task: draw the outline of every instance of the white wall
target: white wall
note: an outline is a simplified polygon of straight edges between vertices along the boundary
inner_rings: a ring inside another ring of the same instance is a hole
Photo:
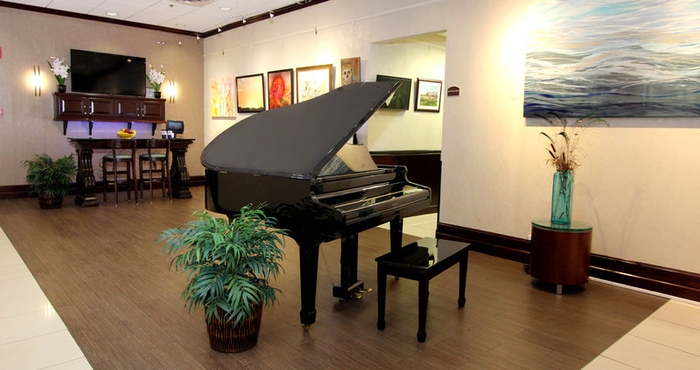
[[[412,0],[401,2],[399,7],[389,2],[368,3],[363,1],[353,1],[346,3],[317,5],[301,12],[274,18],[270,20],[249,25],[205,39],[205,110],[211,98],[208,86],[210,78],[231,77],[262,73],[266,76],[268,71],[325,64],[334,64],[334,86],[340,86],[340,62],[342,58],[361,57],[361,81],[375,81],[377,73],[413,79],[424,78],[443,80],[444,76],[445,50],[441,47],[424,43],[408,43],[376,44],[381,41],[397,39],[396,35],[407,36],[443,30],[440,22],[422,22],[418,16],[410,34],[397,34],[391,25],[391,19],[401,19],[402,9],[410,9],[423,1]],[[358,133],[360,141],[368,144],[369,150],[440,150],[442,137],[442,113],[414,112],[412,99],[411,108],[407,111],[379,110]],[[211,118],[206,113],[205,138],[208,143],[221,132],[251,114],[238,114],[234,119]],[[374,18],[377,13],[386,18],[388,23],[378,22]],[[442,17],[441,12],[435,11],[434,16]],[[373,10],[369,13],[362,11],[368,8]],[[368,19],[366,14],[375,14]]]
[[[546,155],[539,127],[527,126],[522,114],[524,67],[524,26],[529,0],[447,0],[443,1],[367,0],[334,0],[257,25],[253,25],[208,38],[205,43],[205,80],[228,74],[234,76],[277,69],[327,63],[338,65],[340,57],[362,56],[363,70],[372,71],[372,46],[374,42],[447,29],[447,42],[444,86],[460,86],[461,96],[444,98],[442,145],[443,171],[440,212],[440,222],[524,238],[529,236],[531,219],[549,215],[552,168],[545,163]],[[586,152],[576,173],[574,196],[574,218],[591,222],[594,227],[592,252],[619,258],[700,273],[700,261],[696,250],[700,232],[695,224],[699,211],[696,189],[700,189],[700,171],[693,161],[699,156],[700,131],[694,128],[696,119],[678,118],[650,120],[610,120],[611,128],[589,130],[582,144]],[[205,136],[208,141],[234,121],[221,122],[205,117]]]

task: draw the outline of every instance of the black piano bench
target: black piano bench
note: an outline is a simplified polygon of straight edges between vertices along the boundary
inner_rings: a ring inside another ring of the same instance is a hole
[[[424,342],[426,338],[426,323],[429,286],[429,280],[459,262],[459,292],[458,305],[461,309],[466,303],[465,295],[468,260],[468,243],[430,238],[425,238],[401,248],[397,251],[385,254],[377,258],[378,312],[377,329],[382,330],[386,327],[385,316],[385,308],[387,280],[387,275],[391,275],[419,281],[419,327],[417,338],[419,342]]]

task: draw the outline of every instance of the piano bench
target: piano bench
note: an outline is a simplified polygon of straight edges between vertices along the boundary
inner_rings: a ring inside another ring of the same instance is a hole
[[[377,258],[378,314],[377,329],[382,330],[386,327],[385,316],[385,311],[387,279],[387,275],[391,275],[419,281],[419,327],[417,338],[419,342],[424,342],[426,338],[426,324],[429,280],[459,262],[459,290],[458,307],[464,307],[466,301],[465,296],[467,268],[468,262],[468,243],[430,238],[425,238],[401,248],[394,252],[388,253]]]

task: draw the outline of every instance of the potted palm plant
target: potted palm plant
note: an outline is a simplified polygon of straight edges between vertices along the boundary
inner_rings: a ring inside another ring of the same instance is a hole
[[[188,281],[181,295],[188,305],[190,313],[199,308],[204,309],[211,348],[221,352],[240,352],[251,348],[256,344],[261,322],[262,308],[274,303],[280,290],[270,285],[270,280],[276,278],[282,269],[280,262],[284,256],[281,248],[287,231],[283,229],[276,229],[276,219],[265,215],[261,208],[249,205],[241,208],[240,213],[229,221],[211,215],[205,211],[194,212],[195,219],[178,227],[162,231],[159,242],[164,242],[163,254],[174,255],[169,268],[188,273]]]
[[[76,175],[77,167],[73,154],[64,156],[55,160],[46,154],[36,154],[33,160],[25,160],[23,162],[27,169],[26,179],[30,187],[30,195],[37,195],[41,209],[54,209],[62,207],[63,199],[68,193],[71,180]]]

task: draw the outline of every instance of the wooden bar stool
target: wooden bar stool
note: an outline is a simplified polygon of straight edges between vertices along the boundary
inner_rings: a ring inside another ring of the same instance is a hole
[[[427,336],[426,329],[429,284],[429,280],[459,262],[459,288],[458,307],[464,307],[466,301],[465,296],[467,268],[468,262],[468,243],[430,238],[425,238],[384,255],[377,258],[378,312],[377,329],[382,330],[386,327],[385,317],[386,283],[387,275],[391,275],[419,281],[419,327],[416,338],[420,342],[424,342]]]
[[[128,139],[113,139],[108,145],[112,153],[106,154],[102,157],[103,200],[107,203],[107,188],[113,185],[115,196],[115,206],[118,206],[118,188],[119,184],[126,184],[128,202],[131,202],[131,189],[133,188],[137,204],[138,200],[136,191],[134,159],[136,147],[136,141]],[[111,164],[111,168],[107,167]]]
[[[151,139],[147,141],[147,152],[139,154],[138,158],[139,162],[139,188],[141,200],[143,200],[143,194],[144,186],[147,182],[150,189],[152,203],[154,196],[154,184],[160,184],[163,198],[166,198],[166,194],[170,201],[172,201],[172,188],[169,171],[170,163],[169,157],[170,149],[170,140],[164,139]],[[157,175],[154,179],[154,173]]]

